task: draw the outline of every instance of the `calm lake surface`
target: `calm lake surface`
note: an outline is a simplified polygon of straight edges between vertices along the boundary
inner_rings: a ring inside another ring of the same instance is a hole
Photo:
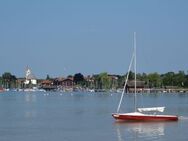
[[[117,122],[112,118],[111,113],[116,112],[121,94],[113,93],[75,93],[45,92],[35,92],[31,93],[21,92],[6,92],[4,93],[0,93],[0,141],[152,141],[187,141],[188,139],[188,94],[144,94],[138,96],[138,105],[147,106],[166,106],[165,114],[176,114],[181,116],[178,122],[144,122],[133,123]],[[132,110],[133,97],[132,93],[125,96],[121,110],[127,112]]]

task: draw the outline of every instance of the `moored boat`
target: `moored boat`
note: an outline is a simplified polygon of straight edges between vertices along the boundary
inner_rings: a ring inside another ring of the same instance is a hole
[[[127,121],[176,121],[178,120],[178,116],[174,115],[169,115],[155,114],[158,112],[163,112],[165,108],[166,107],[157,107],[141,108],[137,108],[137,93],[136,88],[137,90],[136,79],[136,33],[134,33],[134,49],[133,53],[129,67],[127,76],[125,82],[124,86],[120,100],[117,110],[117,113],[113,113],[112,115],[116,120]],[[127,85],[128,80],[130,71],[133,61],[134,59],[134,69],[135,75],[134,79],[135,83],[134,90],[134,112],[128,113],[120,113],[120,108],[125,91],[125,89]]]
[[[138,112],[135,112],[131,113],[115,113],[111,115],[117,120],[124,121],[176,121],[178,120],[178,116],[172,115],[155,115],[145,114]]]

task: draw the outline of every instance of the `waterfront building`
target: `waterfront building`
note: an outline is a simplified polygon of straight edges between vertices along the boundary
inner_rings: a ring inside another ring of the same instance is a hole
[[[25,74],[25,78],[24,85],[25,83],[25,88],[32,88],[37,86],[37,80],[33,73],[32,73],[30,68],[27,67],[26,70]]]

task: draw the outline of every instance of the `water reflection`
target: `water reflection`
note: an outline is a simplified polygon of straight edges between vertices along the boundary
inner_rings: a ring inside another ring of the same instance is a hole
[[[25,97],[25,101],[28,103],[36,102],[36,95],[32,94],[26,94]]]
[[[24,114],[25,118],[35,118],[37,116],[37,112],[33,110],[34,111],[25,111],[25,116]]]
[[[35,106],[37,99],[36,95],[32,94],[26,94],[24,97],[24,99],[26,103],[26,104],[24,108],[24,117],[27,119],[34,118],[38,115],[37,114],[35,107],[36,108]]]
[[[132,140],[136,141],[140,139],[145,140],[153,140],[158,139],[165,135],[165,128],[166,124],[169,124],[169,121],[168,123],[162,122],[163,123],[155,122],[148,122],[150,123],[144,122],[131,122],[127,123],[117,122],[116,121],[115,126],[117,133],[117,137],[118,141]]]

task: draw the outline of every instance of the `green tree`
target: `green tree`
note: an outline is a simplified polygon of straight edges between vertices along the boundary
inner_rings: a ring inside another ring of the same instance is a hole
[[[85,81],[84,76],[80,73],[76,73],[73,78],[73,80],[77,86],[78,85],[84,86],[85,85]]]
[[[17,79],[15,75],[12,75],[11,78],[11,88],[16,88],[17,85],[16,84]]]
[[[118,79],[118,88],[123,88],[125,81],[126,75],[121,75],[123,76],[119,76]]]
[[[188,73],[185,77],[185,81],[184,86],[186,88],[188,88]]]
[[[93,75],[94,81],[94,88],[97,89],[101,89],[102,86],[100,80],[98,73],[97,75]]]
[[[176,86],[180,87],[184,87],[186,82],[186,76],[184,72],[185,71],[180,71],[175,75],[174,79],[175,83]]]
[[[5,72],[2,76],[2,81],[3,85],[6,89],[9,88],[15,87],[16,83],[16,76],[13,75],[9,72]]]
[[[174,86],[175,84],[174,78],[175,74],[174,72],[168,72],[166,73],[162,75],[161,74],[162,80],[162,82],[164,86]]]
[[[0,86],[4,85],[2,83],[2,77],[0,77]]]
[[[149,86],[152,87],[161,87],[161,82],[162,84],[161,79],[159,74],[155,72],[156,73],[152,73],[148,74]]]
[[[104,89],[110,89],[111,81],[110,83],[110,78],[107,73],[108,72],[104,72],[99,74],[99,78],[98,78],[101,84],[101,88]]]
[[[50,74],[47,74],[46,79],[46,80],[50,80],[51,79],[49,75]]]
[[[130,71],[129,74],[129,78],[127,79],[131,80],[134,80],[135,74],[134,72]],[[128,74],[127,72],[126,76]]]

